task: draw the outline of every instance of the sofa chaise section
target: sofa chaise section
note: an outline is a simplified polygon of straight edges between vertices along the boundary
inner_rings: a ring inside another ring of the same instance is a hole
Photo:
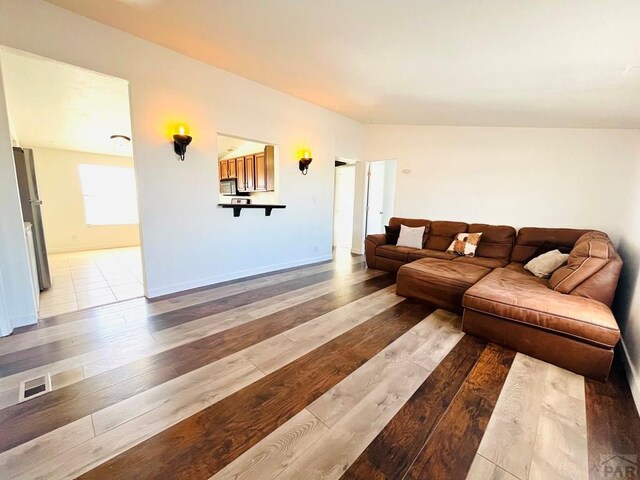
[[[501,267],[493,271],[467,290],[463,297],[463,331],[489,340],[589,377],[603,379],[607,377],[613,357],[613,350],[619,339],[619,329],[610,309],[600,301],[576,295],[567,295],[548,288],[547,280]]]

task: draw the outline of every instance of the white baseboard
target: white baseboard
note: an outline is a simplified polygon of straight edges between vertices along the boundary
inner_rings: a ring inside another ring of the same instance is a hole
[[[636,406],[636,410],[640,413],[640,379],[632,362],[631,361],[624,339],[621,339],[621,343],[624,355],[623,356],[625,368],[627,374],[627,378],[629,383],[634,402]]]
[[[300,266],[331,260],[334,256],[331,254],[314,257],[256,268],[227,273],[221,275],[160,287],[152,288],[147,290],[147,297],[152,298],[205,286],[213,285],[223,282],[265,273],[274,272],[285,269]]]
[[[365,249],[353,249],[352,247],[351,252],[352,254],[361,255],[365,253],[364,250]]]

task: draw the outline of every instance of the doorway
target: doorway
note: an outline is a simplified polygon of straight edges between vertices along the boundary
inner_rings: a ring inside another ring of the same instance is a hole
[[[384,233],[389,220],[393,216],[395,197],[395,189],[397,160],[382,160],[368,163],[367,178],[366,217],[365,229],[366,235],[373,234]]]
[[[333,239],[333,246],[337,253],[350,253],[352,248],[353,240],[354,207],[355,197],[356,175],[355,161],[339,160],[335,164],[334,212]]]
[[[25,238],[30,255],[34,295],[40,319],[145,295],[140,242],[136,182],[133,157],[128,81],[22,52],[3,48],[0,57],[23,217],[25,224]]]

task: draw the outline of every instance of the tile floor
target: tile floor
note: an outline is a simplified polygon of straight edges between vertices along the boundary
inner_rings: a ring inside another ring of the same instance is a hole
[[[39,317],[43,318],[132,298],[144,296],[140,247],[119,248],[54,254],[48,255],[52,278],[52,288],[40,293]]]

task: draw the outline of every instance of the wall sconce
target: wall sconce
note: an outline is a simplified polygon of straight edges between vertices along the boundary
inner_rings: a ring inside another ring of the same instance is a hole
[[[180,125],[178,129],[178,133],[173,135],[174,143],[174,149],[175,153],[179,156],[182,161],[184,161],[187,147],[192,141],[192,137],[186,134],[185,125]]]
[[[303,156],[299,161],[299,168],[303,175],[307,175],[309,167],[312,161],[311,154],[307,151],[305,151]]]

